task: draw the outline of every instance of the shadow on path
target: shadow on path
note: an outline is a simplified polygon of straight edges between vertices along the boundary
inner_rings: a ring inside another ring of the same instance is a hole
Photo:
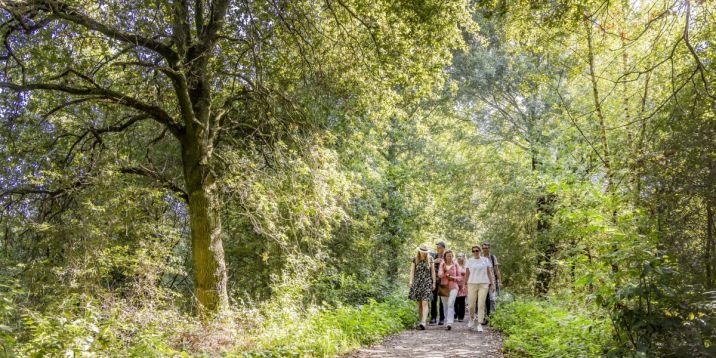
[[[484,332],[471,331],[467,327],[467,321],[461,322],[456,321],[451,331],[447,331],[445,326],[428,326],[426,331],[409,330],[387,338],[383,343],[377,345],[352,352],[343,358],[397,357],[423,358],[456,357],[502,357],[501,348],[501,337],[499,333],[486,326]]]

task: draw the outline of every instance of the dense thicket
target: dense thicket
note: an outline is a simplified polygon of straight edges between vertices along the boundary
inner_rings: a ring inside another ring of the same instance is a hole
[[[711,355],[716,347],[716,250],[714,214],[716,199],[715,6],[708,2],[684,1],[318,1],[214,1],[1,1],[0,144],[0,343],[4,353],[47,355],[106,351],[116,355],[263,349],[295,342],[280,325],[300,325],[301,346],[331,355],[409,324],[406,306],[392,297],[405,287],[408,260],[417,244],[443,240],[460,252],[481,241],[490,241],[500,261],[506,291],[565,301],[612,327],[585,347],[552,348],[548,355]],[[558,316],[562,311],[540,300],[539,311]],[[517,305],[505,312],[517,316],[529,306]],[[376,324],[391,309],[396,320]],[[582,327],[582,318],[571,320],[565,327]],[[222,312],[221,319],[207,321],[208,313]],[[497,322],[511,322],[504,313]]]

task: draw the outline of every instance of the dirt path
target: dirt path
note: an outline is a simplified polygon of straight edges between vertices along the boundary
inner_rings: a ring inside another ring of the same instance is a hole
[[[501,337],[499,333],[485,326],[485,332],[470,331],[467,327],[467,322],[455,322],[452,331],[447,331],[445,326],[428,326],[426,331],[409,330],[388,338],[383,343],[348,354],[345,358],[401,357],[419,358],[460,357],[502,357],[501,348]]]

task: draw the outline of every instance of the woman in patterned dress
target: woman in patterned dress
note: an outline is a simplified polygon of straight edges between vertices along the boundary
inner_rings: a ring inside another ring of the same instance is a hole
[[[436,275],[433,263],[431,258],[428,254],[427,246],[421,245],[416,249],[416,254],[411,263],[409,286],[410,290],[409,295],[410,299],[416,301],[418,313],[420,321],[419,330],[425,330],[426,321],[429,308],[429,303],[433,298],[433,292],[435,288]]]

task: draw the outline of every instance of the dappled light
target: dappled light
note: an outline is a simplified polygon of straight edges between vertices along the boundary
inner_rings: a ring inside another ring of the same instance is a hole
[[[610,1],[358,0],[0,0],[0,357],[174,357],[179,356],[306,357],[714,357],[716,347],[716,2],[689,0]]]

